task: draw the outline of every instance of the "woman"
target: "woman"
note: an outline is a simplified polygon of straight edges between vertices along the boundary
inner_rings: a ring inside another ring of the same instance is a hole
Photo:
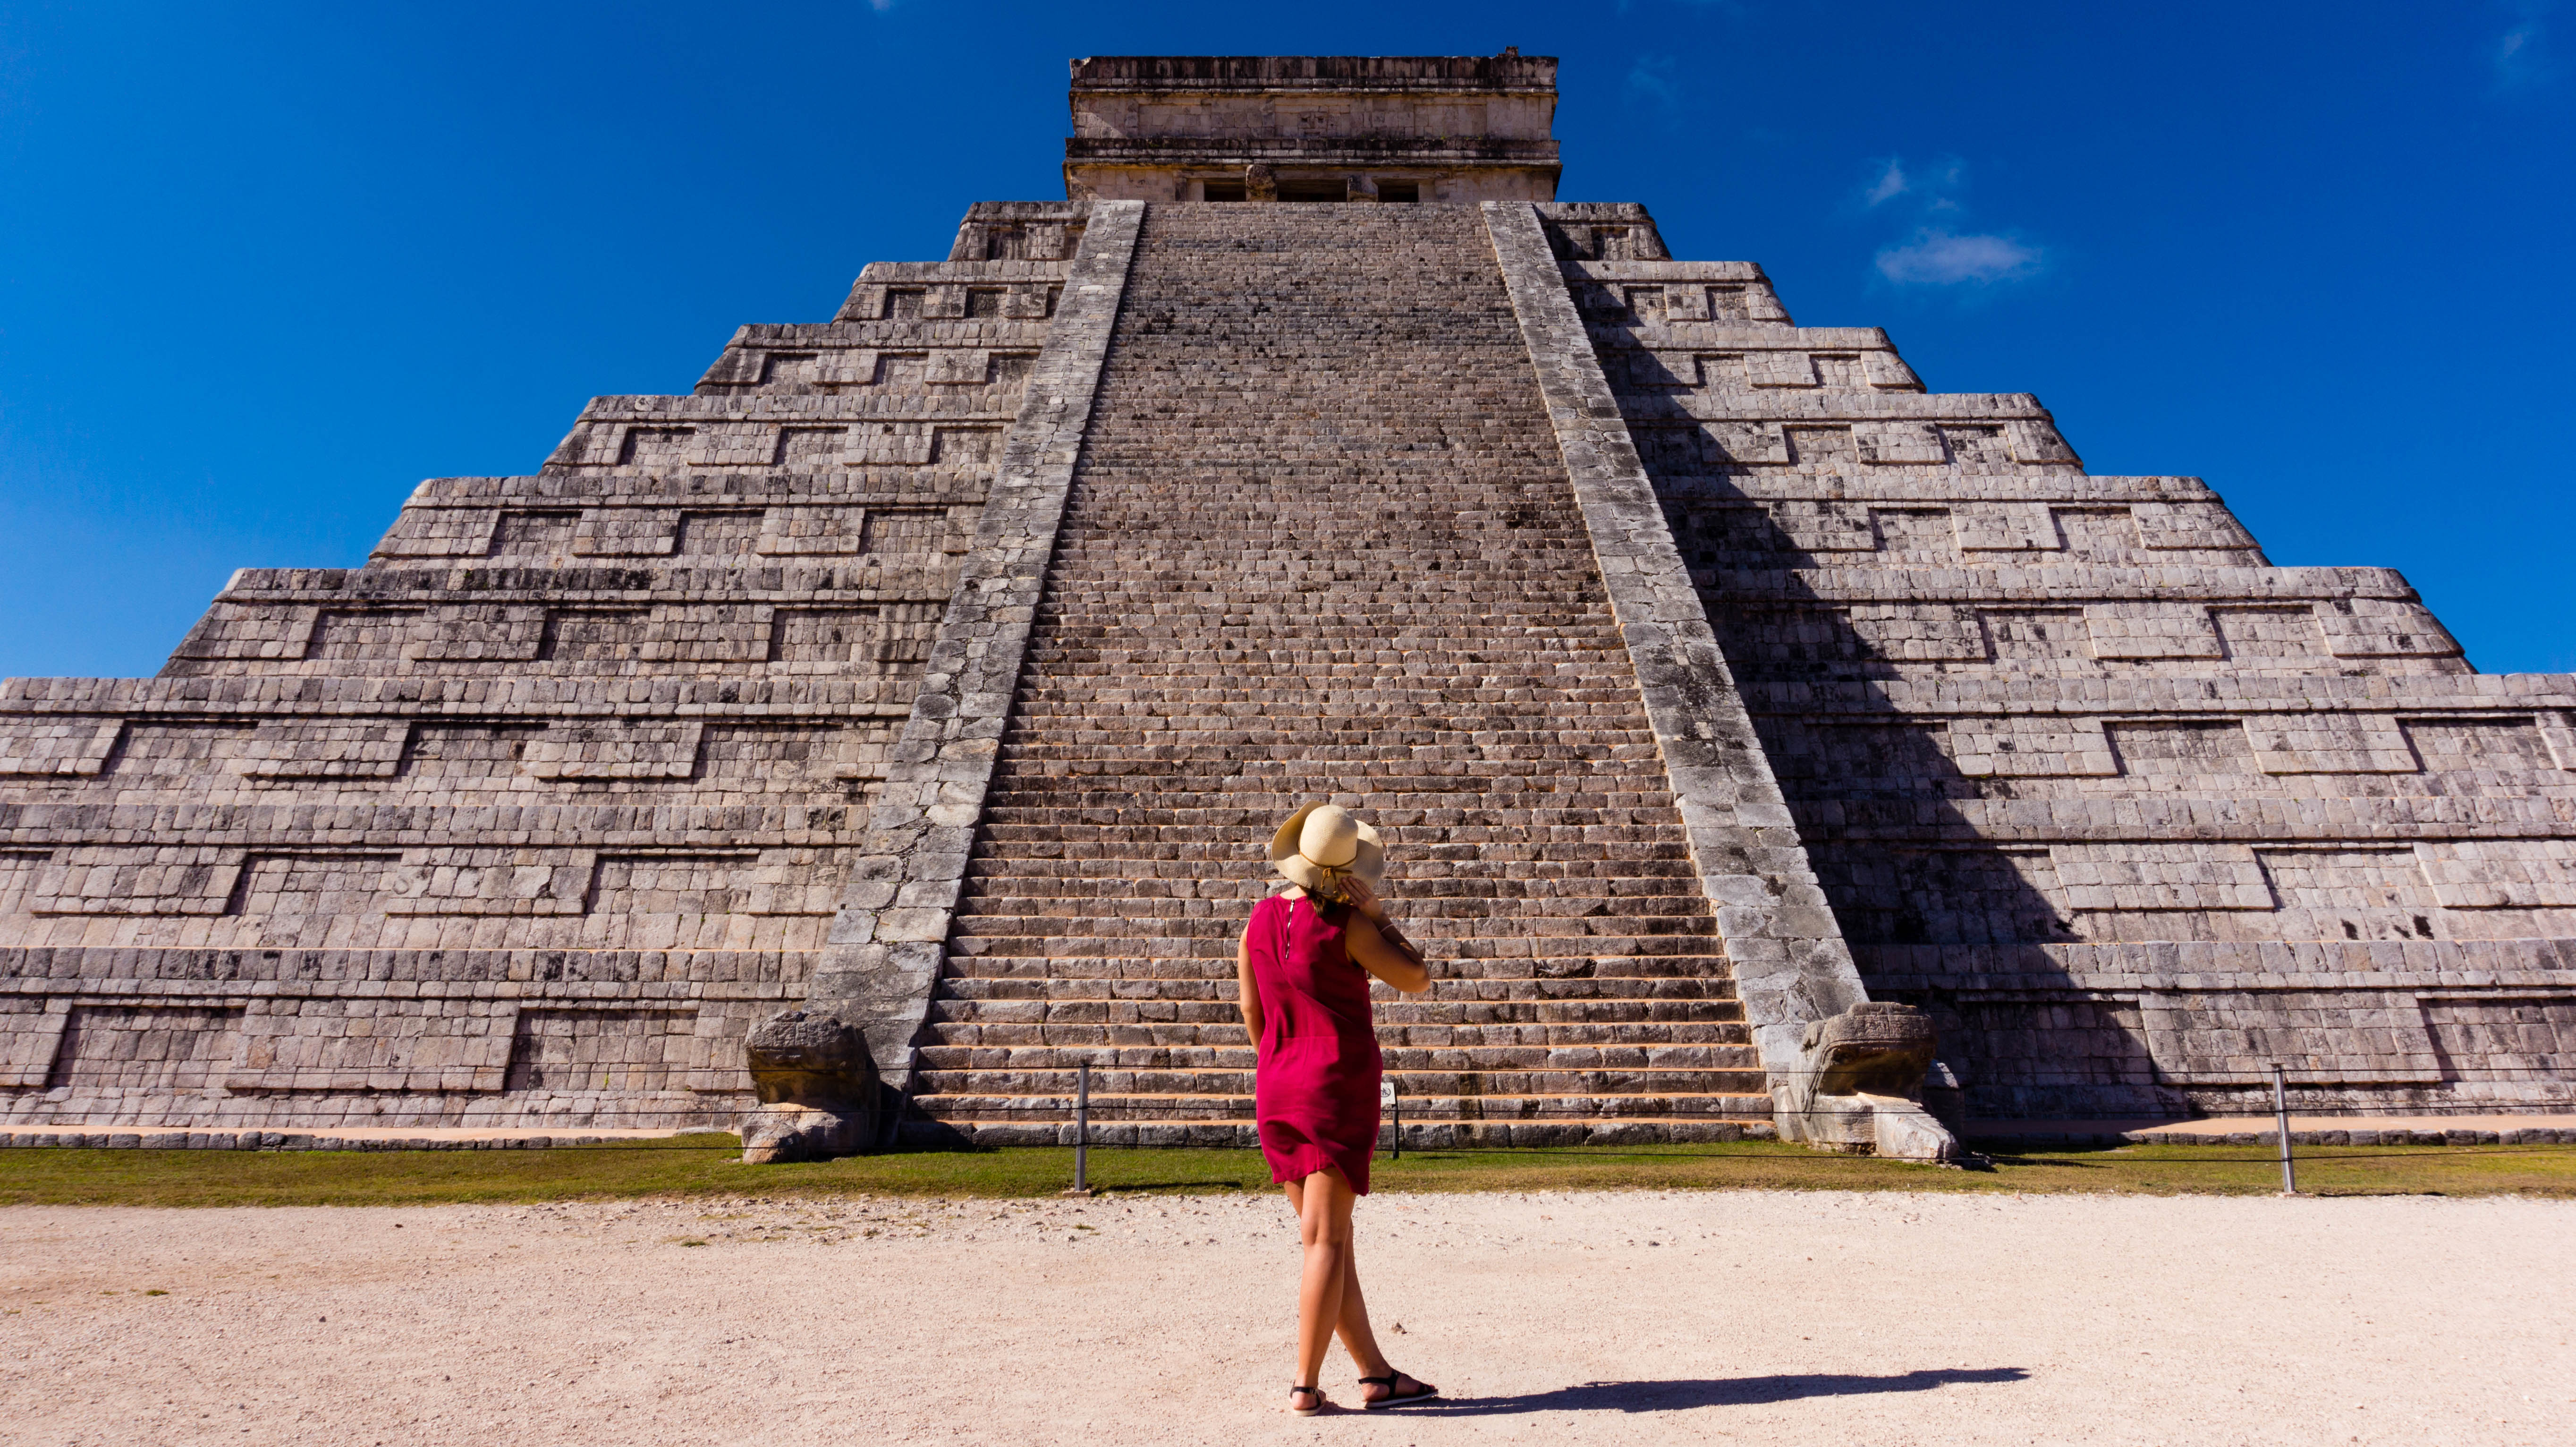
[[[1368,1190],[1370,1160],[1378,1135],[1381,1064],[1367,993],[1370,975],[1409,995],[1426,991],[1431,983],[1423,957],[1390,923],[1372,885],[1383,875],[1384,857],[1377,834],[1338,805],[1300,808],[1273,836],[1270,859],[1292,887],[1256,905],[1238,949],[1239,1005],[1257,1054],[1256,1116],[1264,1156],[1299,1216],[1304,1255],[1300,1292],[1296,1374],[1288,1410],[1312,1416],[1328,1406],[1317,1380],[1334,1332],[1362,1370],[1363,1407],[1372,1410],[1435,1397],[1437,1389],[1390,1367],[1373,1336],[1357,1274],[1351,1236],[1352,1204]]]

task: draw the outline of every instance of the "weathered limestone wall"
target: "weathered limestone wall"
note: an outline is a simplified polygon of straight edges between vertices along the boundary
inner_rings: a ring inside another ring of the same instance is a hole
[[[2311,1107],[2565,1104],[2576,1090],[2576,820],[2576,678],[2478,675],[2401,577],[2381,568],[2275,568],[2199,479],[2090,477],[2034,397],[1928,394],[1879,330],[1794,327],[1755,265],[1666,261],[1641,209],[1545,206],[1564,273],[1871,995],[1932,1010],[1976,1114],[2030,1117],[2152,1114],[2246,1105],[2275,1059]]]
[[[748,1099],[740,1042],[749,1023],[803,998],[993,486],[995,469],[1045,347],[1088,207],[976,207],[949,263],[870,266],[833,323],[742,328],[692,396],[596,398],[537,475],[433,479],[416,491],[365,568],[239,572],[155,680],[13,680],[0,693],[0,1092],[7,1120],[181,1124],[722,1123]]]

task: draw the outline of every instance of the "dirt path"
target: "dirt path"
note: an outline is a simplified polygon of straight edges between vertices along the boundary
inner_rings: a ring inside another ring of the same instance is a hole
[[[1283,1208],[1267,1199],[1019,1203],[663,1204],[397,1210],[0,1209],[0,1439],[15,1444],[431,1444],[1360,1442],[2245,1443],[2550,1443],[2576,1436],[2576,1204],[2525,1201],[2001,1198],[1779,1193],[1381,1197],[1361,1205],[1363,1269],[1396,1360],[1452,1394],[1439,1408],[1285,1418],[1294,1241]],[[1338,1354],[1325,1383],[1347,1403],[1358,1399]]]

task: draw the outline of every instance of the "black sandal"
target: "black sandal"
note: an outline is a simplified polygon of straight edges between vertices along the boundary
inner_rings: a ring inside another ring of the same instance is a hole
[[[1298,1393],[1311,1394],[1314,1399],[1314,1406],[1293,1406],[1289,1409],[1294,1415],[1311,1416],[1319,1413],[1330,1404],[1318,1386],[1291,1384],[1292,1400]]]
[[[1389,1395],[1363,1399],[1363,1410],[1376,1410],[1394,1407],[1438,1397],[1437,1387],[1415,1378],[1419,1390],[1407,1393],[1397,1392],[1397,1383],[1407,1375],[1391,1368],[1388,1373],[1380,1376],[1364,1376],[1357,1379],[1362,1386],[1385,1386]]]

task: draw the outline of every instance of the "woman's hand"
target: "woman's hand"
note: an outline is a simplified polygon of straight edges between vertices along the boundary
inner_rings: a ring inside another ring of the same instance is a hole
[[[1342,876],[1338,882],[1342,901],[1374,924],[1387,923],[1384,906],[1366,880],[1355,874]]]

